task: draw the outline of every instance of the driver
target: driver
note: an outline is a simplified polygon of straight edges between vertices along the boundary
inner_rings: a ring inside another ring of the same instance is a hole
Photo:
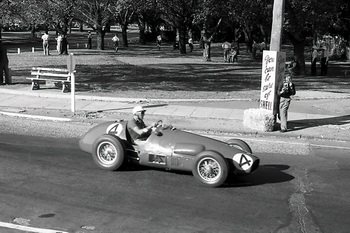
[[[145,140],[149,137],[152,132],[152,128],[157,126],[156,122],[149,126],[146,126],[143,120],[145,113],[146,110],[141,106],[135,106],[133,110],[133,117],[128,123],[128,129],[133,140]]]

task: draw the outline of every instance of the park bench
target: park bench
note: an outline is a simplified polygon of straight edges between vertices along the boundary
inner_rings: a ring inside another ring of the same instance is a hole
[[[33,67],[30,74],[36,77],[26,78],[31,80],[32,84],[32,90],[35,90],[40,89],[40,82],[45,82],[45,84],[48,82],[52,82],[56,84],[61,82],[62,86],[62,92],[69,92],[70,90],[71,79],[71,75],[67,69],[47,68],[37,67]]]

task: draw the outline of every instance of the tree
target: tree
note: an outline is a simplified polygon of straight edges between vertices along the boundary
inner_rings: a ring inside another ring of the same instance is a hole
[[[271,0],[267,1],[253,0],[249,1],[241,0],[228,0],[229,15],[232,22],[236,22],[237,25],[239,25],[243,32],[245,37],[245,41],[247,45],[247,50],[250,51],[252,50],[252,46],[254,41],[260,42],[264,42],[268,45],[268,39],[271,28],[272,16],[272,7]]]
[[[193,17],[194,11],[197,5],[197,0],[175,0],[171,1],[167,0],[159,0],[160,8],[163,13],[161,17],[170,25],[174,28],[178,30],[179,36],[179,50],[181,54],[186,54],[186,45],[187,29],[191,24]]]
[[[9,12],[9,8],[10,2],[6,0],[0,0],[0,40],[2,37],[2,33],[1,35],[3,28],[3,24],[4,20],[8,18],[7,15],[8,17]],[[0,42],[1,44],[1,40]]]
[[[110,8],[111,0],[78,0],[77,14],[77,18],[82,21],[89,25],[92,29],[96,31],[97,43],[97,49],[104,50],[104,39],[106,31],[106,26],[107,28],[112,17],[110,12]]]
[[[129,25],[134,14],[133,7],[134,1],[132,0],[116,0],[112,1],[109,9],[115,20],[117,22],[121,25],[123,46],[127,48],[128,46],[127,32],[128,26]]]
[[[146,44],[146,36],[145,32],[146,28],[146,24],[151,27],[151,29],[154,39],[157,35],[155,34],[159,33],[159,27],[164,21],[161,17],[162,12],[161,14],[160,6],[159,2],[156,0],[136,0],[134,6],[134,12],[136,13],[138,26],[139,28],[139,40],[140,44]]]

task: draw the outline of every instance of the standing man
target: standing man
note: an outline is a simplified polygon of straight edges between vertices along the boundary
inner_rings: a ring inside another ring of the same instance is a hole
[[[90,30],[88,33],[88,46],[87,47],[88,49],[92,49],[92,35]]]
[[[161,47],[162,38],[161,35],[158,35],[157,38],[157,47],[159,51]]]
[[[295,90],[295,86],[292,82],[291,75],[287,74],[284,79],[279,85],[277,91],[277,93],[280,98],[279,108],[279,112],[281,123],[281,128],[280,132],[285,133],[283,132],[287,132],[288,128],[287,127],[287,117],[292,95],[295,95],[296,91]]]
[[[210,49],[212,37],[208,38],[208,36],[205,30],[203,30],[202,33],[201,41],[200,45],[201,43],[203,50],[203,55],[204,61],[211,61],[210,53]]]
[[[43,42],[43,45],[44,55],[50,55],[49,50],[49,36],[47,31],[46,30],[41,38]]]
[[[119,38],[117,34],[115,34],[115,35],[112,39],[113,43],[114,41],[115,48],[115,52],[118,52],[119,46]]]
[[[58,54],[61,54],[62,46],[62,39],[63,39],[61,34],[59,32],[56,39],[57,43],[57,50]]]
[[[61,53],[59,54],[63,54],[68,55],[68,43],[67,36],[66,34],[62,34],[62,46]]]
[[[327,75],[327,69],[329,57],[329,54],[327,46],[322,46],[321,64],[321,75],[324,76],[322,75]]]
[[[224,62],[228,62],[229,54],[231,48],[231,44],[229,42],[225,41],[222,45],[222,47],[224,50],[223,59],[224,57]]]
[[[7,54],[7,50],[0,41],[0,85],[3,85],[4,83],[4,73],[5,75],[5,84],[9,84],[10,82],[10,75],[8,65],[9,61],[8,60]]]
[[[317,47],[315,46],[313,46],[311,65],[311,75],[314,76],[316,75],[317,69],[316,71],[317,58],[318,54]]]
[[[188,40],[189,48],[190,48],[190,52],[192,52],[194,47],[193,42],[193,40],[191,36]]]

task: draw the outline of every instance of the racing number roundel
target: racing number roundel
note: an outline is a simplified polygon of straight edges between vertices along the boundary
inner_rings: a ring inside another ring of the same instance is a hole
[[[122,125],[118,123],[116,123],[109,125],[107,128],[106,132],[107,134],[111,133],[116,135],[119,136],[123,129],[123,126]]]
[[[233,159],[242,169],[246,171],[246,170],[250,169],[253,163],[253,159],[248,155],[241,153],[237,154],[235,154],[233,158]]]

